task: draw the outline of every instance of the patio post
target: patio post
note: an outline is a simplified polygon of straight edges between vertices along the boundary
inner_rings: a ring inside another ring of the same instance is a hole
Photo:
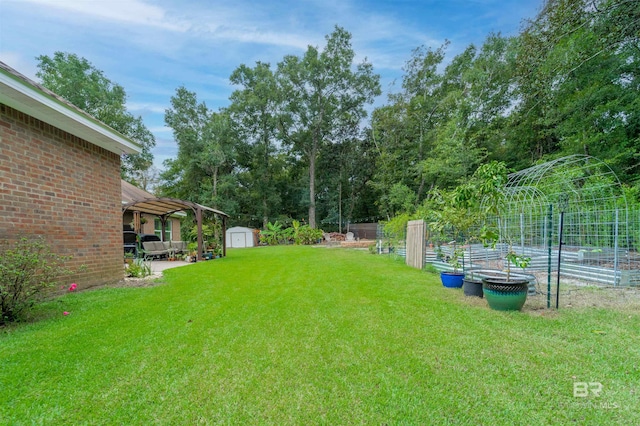
[[[197,233],[197,238],[198,252],[196,255],[196,260],[202,260],[203,247],[202,228],[202,209],[199,205],[196,210]]]

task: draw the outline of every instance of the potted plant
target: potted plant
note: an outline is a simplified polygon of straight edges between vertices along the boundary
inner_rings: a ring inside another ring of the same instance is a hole
[[[437,255],[453,267],[453,272],[441,272],[441,279],[443,286],[451,288],[459,288],[463,286],[463,281],[465,274],[461,270],[464,266],[464,251],[458,245],[462,235],[476,222],[476,217],[470,213],[467,202],[461,198],[457,188],[453,191],[434,190],[430,192],[434,209],[430,212],[434,220],[429,223],[429,226],[434,235],[441,240],[444,236],[453,237],[451,242],[452,250],[450,254],[445,254],[439,244],[437,250]]]
[[[464,230],[468,247],[470,268],[466,272],[463,284],[463,291],[466,296],[484,297],[482,279],[474,274],[474,269],[472,265],[472,242],[481,242],[484,247],[495,246],[499,238],[498,230],[485,224],[489,215],[498,215],[503,203],[503,187],[507,180],[507,170],[504,163],[493,161],[480,166],[466,183],[456,188],[456,200],[466,208],[466,215],[469,219],[468,225]]]
[[[482,280],[478,277],[474,277],[472,271],[470,271],[469,275],[465,275],[463,279],[463,292],[465,296],[476,297],[483,298],[483,285]]]
[[[198,246],[197,242],[189,242],[187,246],[188,253],[189,253],[187,261],[192,262],[196,262],[197,260],[197,250]]]
[[[481,278],[474,274],[473,268],[470,268],[468,273],[463,280],[463,291],[465,296],[478,297],[483,298],[484,295],[483,290],[483,283]],[[480,228],[479,234],[473,235],[468,239],[468,243],[475,241],[480,241],[485,248],[490,246],[495,247],[498,237],[497,231],[485,225]],[[471,244],[469,244],[469,259],[471,259]]]
[[[511,266],[512,264],[520,268],[524,271],[529,264],[531,258],[515,253],[510,243],[508,252],[505,258],[507,262],[506,277],[489,277],[483,278],[483,293],[490,307],[495,310],[502,310],[506,311],[515,310],[521,310],[525,303],[528,291],[529,280],[523,277],[511,277]]]
[[[441,281],[444,287],[451,288],[461,288],[463,285],[463,281],[465,274],[460,271],[462,267],[461,259],[462,261],[465,253],[461,248],[457,248],[455,242],[453,242],[453,250],[451,255],[446,257],[446,262],[453,267],[453,272],[441,271]]]

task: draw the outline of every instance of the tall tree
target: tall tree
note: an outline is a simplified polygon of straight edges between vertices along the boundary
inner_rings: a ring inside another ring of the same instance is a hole
[[[165,115],[165,122],[173,131],[174,138],[178,146],[178,154],[176,159],[166,164],[168,170],[163,175],[165,180],[174,184],[162,186],[165,194],[193,200],[222,209],[229,213],[233,211],[233,201],[226,196],[232,189],[234,180],[232,173],[234,164],[236,140],[231,127],[229,115],[226,111],[214,112],[209,110],[204,102],[199,102],[195,93],[188,90],[184,87],[179,87],[171,100],[171,108],[167,109]],[[221,183],[225,188],[221,192]]]
[[[519,38],[518,71],[519,104],[514,117],[514,139],[520,151],[527,150],[534,159],[547,155],[560,155],[584,153],[596,156],[608,162],[625,182],[637,176],[640,153],[640,90],[638,46],[640,42],[640,9],[635,1],[625,0],[548,0],[535,20],[530,21]]]
[[[373,114],[372,127],[372,139],[379,153],[375,175],[370,184],[380,195],[377,203],[381,214],[388,217],[394,214],[396,209],[395,193],[411,194],[409,198],[417,202],[430,186],[434,185],[433,176],[449,176],[431,169],[430,165],[426,163],[433,156],[438,136],[439,123],[446,119],[448,111],[445,107],[446,96],[443,90],[443,76],[439,69],[444,59],[447,42],[435,50],[421,46],[413,50],[411,57],[403,68],[402,91],[389,96],[389,105],[376,109]]]
[[[124,135],[132,139],[141,145],[142,153],[134,155],[122,155],[121,172],[124,179],[139,185],[138,177],[152,165],[153,157],[151,150],[155,145],[155,139],[152,133],[144,125],[141,117],[135,117],[126,110],[126,102],[127,96],[123,87],[107,78],[102,71],[98,70],[87,60],[71,53],[55,52],[53,57],[42,55],[38,57],[38,70],[36,74],[44,86]]]
[[[231,104],[228,109],[235,130],[239,138],[241,147],[238,159],[240,167],[244,170],[244,174],[250,182],[249,196],[252,200],[251,204],[257,214],[262,217],[262,225],[265,230],[270,216],[277,212],[280,198],[276,189],[277,181],[276,177],[278,164],[273,158],[277,154],[278,118],[281,100],[278,84],[269,64],[258,62],[253,69],[243,64],[233,72],[230,78],[231,83],[242,88],[233,92],[230,98]]]
[[[337,142],[357,135],[361,121],[366,115],[365,105],[373,102],[375,96],[380,94],[379,76],[373,72],[372,65],[365,60],[353,69],[353,62],[355,54],[351,45],[351,34],[337,26],[334,31],[326,37],[327,44],[321,53],[316,47],[309,46],[303,57],[287,56],[278,65],[278,77],[283,93],[283,107],[284,117],[280,122],[280,127],[284,141],[307,159],[309,168],[309,226],[316,228],[316,163],[320,150],[324,144]]]

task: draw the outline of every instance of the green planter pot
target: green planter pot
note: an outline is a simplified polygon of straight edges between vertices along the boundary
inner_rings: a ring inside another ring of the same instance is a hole
[[[516,280],[506,281],[505,279],[493,278],[486,278],[482,280],[483,286],[483,293],[491,309],[505,311],[521,310],[526,300],[528,289],[528,280]]]

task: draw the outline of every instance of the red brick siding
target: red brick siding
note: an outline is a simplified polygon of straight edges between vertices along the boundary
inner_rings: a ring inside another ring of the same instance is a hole
[[[44,237],[58,254],[74,256],[67,265],[75,269],[82,265],[86,265],[86,271],[65,279],[65,282],[75,282],[82,288],[119,280],[123,277],[120,157],[115,154],[39,120],[0,103],[0,239],[13,239],[23,236],[39,235]]]

